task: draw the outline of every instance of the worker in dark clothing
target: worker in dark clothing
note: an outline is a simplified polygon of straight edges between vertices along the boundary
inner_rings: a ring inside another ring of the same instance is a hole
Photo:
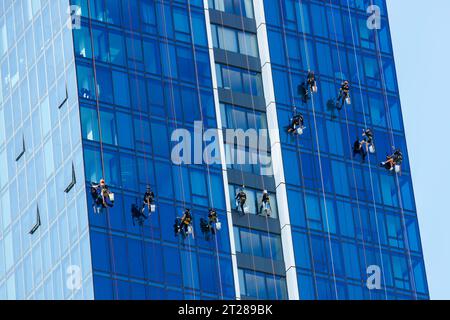
[[[398,149],[391,155],[386,157],[386,161],[381,163],[380,162],[380,166],[385,168],[385,169],[393,172],[394,168],[397,173],[401,171],[401,165],[403,161],[403,156],[402,152]]]
[[[271,210],[270,197],[267,190],[264,190],[263,192],[260,209],[259,211],[261,215],[262,214],[264,213],[268,216],[272,215],[271,214]]]
[[[371,129],[365,129],[363,133],[363,139],[361,142],[361,144],[365,146],[366,150],[366,152],[375,153],[374,135]]]
[[[358,139],[354,142],[353,151],[353,157],[355,157],[358,155],[360,155],[362,159],[362,162],[364,162],[366,158],[366,154],[367,155],[365,150],[363,147],[363,143]]]
[[[94,211],[97,213],[101,213],[104,209],[108,208],[112,208],[114,205],[114,193],[110,192],[109,188],[106,184],[104,179],[101,179],[99,184],[92,183],[91,186],[91,195],[93,199],[94,203]]]
[[[350,104],[350,88],[349,81],[347,80],[345,80],[342,84],[340,89],[336,104],[337,109],[340,110],[341,110],[346,102],[349,104]]]
[[[310,92],[313,93],[317,93],[317,83],[315,77],[314,71],[310,71],[308,74],[307,79],[307,84]]]
[[[245,215],[246,213],[246,206],[247,196],[244,190],[246,190],[245,189],[244,185],[237,194],[235,198],[236,200],[236,206],[238,211],[242,211],[240,212]]]
[[[154,200],[155,196],[150,187],[151,186],[148,186],[145,194],[144,195],[143,205],[142,208],[142,212],[144,212],[146,207],[148,208],[148,210],[149,214],[153,212],[154,212],[155,207],[154,206]]]
[[[180,222],[180,230],[183,231],[184,235],[185,236],[186,236],[191,233],[192,223],[192,219],[193,221],[192,215],[190,209],[185,209],[185,210]]]
[[[305,128],[304,123],[304,119],[303,115],[299,114],[294,115],[290,120],[290,123],[287,130],[289,132],[287,133],[302,135]]]
[[[208,221],[212,234],[215,234],[217,225],[219,222],[217,213],[215,209],[211,208],[208,213]]]
[[[217,230],[218,232],[221,228],[221,223],[219,222],[218,215],[215,209],[211,208],[208,212],[208,218],[207,220],[203,218],[200,219],[200,227],[204,235],[206,240],[210,240],[210,234],[215,235]]]

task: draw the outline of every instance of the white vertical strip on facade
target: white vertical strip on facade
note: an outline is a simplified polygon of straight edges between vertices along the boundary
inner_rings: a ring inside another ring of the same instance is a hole
[[[268,39],[263,0],[253,0],[254,6],[259,51],[262,69],[262,74],[263,86],[266,103],[266,108],[268,125],[271,144],[271,152],[275,182],[277,187],[276,193],[281,231],[282,245],[285,265],[286,267],[286,276],[288,295],[290,300],[299,300],[299,294],[296,270],[292,235],[288,204],[286,187],[278,125],[278,121],[277,117],[270,56]]]
[[[217,77],[216,73],[214,53],[212,35],[210,25],[209,9],[208,0],[204,0],[205,17],[209,52],[211,68],[215,107],[217,122],[220,153],[224,186],[224,195],[226,199],[226,205],[229,233],[231,252],[232,264],[235,288],[236,300],[241,298],[237,263],[235,242],[232,215],[232,207],[230,202],[230,198],[228,184],[227,168],[225,154],[224,142],[220,107]]]

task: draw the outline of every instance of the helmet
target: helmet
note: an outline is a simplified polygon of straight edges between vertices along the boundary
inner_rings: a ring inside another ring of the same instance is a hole
[[[100,184],[105,184],[105,180],[103,179],[101,179],[100,182]]]
[[[263,194],[267,194],[268,192],[269,191],[265,190],[264,189]]]

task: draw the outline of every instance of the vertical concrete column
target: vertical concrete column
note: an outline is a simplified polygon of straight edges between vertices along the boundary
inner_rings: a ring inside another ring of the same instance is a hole
[[[210,25],[209,9],[208,0],[204,0],[204,5],[206,25],[209,53],[211,68],[215,107],[217,123],[219,143],[220,153],[222,168],[222,172],[226,202],[227,217],[230,243],[232,264],[236,297],[237,301],[241,299],[238,272],[234,232],[232,216],[232,207],[229,199],[230,199],[228,184],[227,168],[226,161],[222,123],[220,107],[216,70],[212,36]]]
[[[268,38],[267,31],[264,8],[264,0],[253,0],[256,19],[258,44],[262,69],[262,76],[264,93],[266,104],[266,108],[270,139],[271,143],[271,152],[275,182],[277,187],[276,193],[281,230],[281,235],[283,252],[286,269],[286,275],[288,295],[290,300],[299,300],[299,294],[296,269],[292,235],[287,195],[280,140],[273,81]]]

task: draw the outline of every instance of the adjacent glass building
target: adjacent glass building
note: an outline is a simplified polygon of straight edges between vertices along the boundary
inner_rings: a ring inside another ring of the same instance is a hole
[[[9,299],[429,299],[385,2],[362,0],[88,0],[0,0],[0,298]],[[192,153],[192,164],[172,162],[173,133],[177,128],[192,133],[192,148],[214,144],[216,164],[207,164]],[[88,186],[104,177],[115,195],[115,206],[102,214],[94,214]],[[370,154],[365,163],[353,158],[352,144],[365,128],[373,128],[378,153]],[[155,191],[157,208],[142,227],[133,224],[131,205],[141,205],[147,185]],[[265,150],[257,150],[223,133],[226,129],[267,130]],[[185,239],[174,236],[173,222],[187,208],[192,208],[195,234]],[[377,165],[394,148],[402,148],[405,159],[401,174],[392,175]],[[200,218],[206,218],[209,208],[216,208],[223,228],[208,240],[200,231]],[[339,112],[329,106],[344,79],[350,80],[352,103]],[[319,90],[308,103],[303,103],[298,91],[309,70],[315,70]],[[306,129],[301,138],[288,135],[285,129],[294,113],[304,114]],[[241,215],[236,211],[235,194],[244,184],[247,195],[248,215]],[[250,159],[264,153],[264,163],[238,164],[229,160],[240,150]],[[263,190],[267,190],[272,204],[272,215],[259,214]],[[216,129],[216,135],[203,142],[194,122],[201,122],[204,129]]]

